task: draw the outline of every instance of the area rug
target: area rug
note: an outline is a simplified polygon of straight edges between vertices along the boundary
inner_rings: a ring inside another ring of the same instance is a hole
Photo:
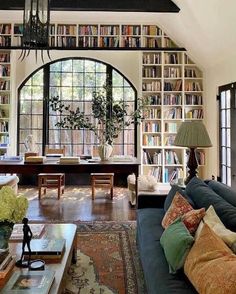
[[[146,294],[143,275],[136,245],[136,221],[118,222],[108,221],[110,222],[81,222],[77,223],[77,264],[71,266],[68,275],[66,287],[64,294],[138,294]]]

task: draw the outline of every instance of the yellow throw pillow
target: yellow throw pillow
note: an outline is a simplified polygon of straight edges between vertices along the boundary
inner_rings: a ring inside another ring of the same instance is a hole
[[[202,294],[236,294],[236,256],[220,238],[210,229],[208,225],[204,224],[198,239],[196,240],[189,253],[186,259],[184,267],[184,271],[187,276],[198,292]]]
[[[207,210],[205,215],[203,219],[204,223],[205,223],[222,239],[228,246],[232,247],[233,245],[236,241],[236,233],[231,231],[224,226],[224,225],[216,213],[213,206],[211,205]],[[198,229],[196,234],[195,238],[196,240],[200,232],[202,226],[200,225]]]

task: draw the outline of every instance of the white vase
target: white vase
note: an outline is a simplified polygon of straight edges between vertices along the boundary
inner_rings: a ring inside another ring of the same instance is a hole
[[[101,161],[107,161],[111,155],[112,151],[113,151],[113,147],[107,143],[103,144],[99,146],[98,145],[98,150],[99,156],[101,159]]]

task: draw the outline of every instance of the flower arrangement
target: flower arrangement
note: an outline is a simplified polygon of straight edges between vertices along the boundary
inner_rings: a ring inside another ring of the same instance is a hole
[[[104,144],[107,143],[112,145],[115,139],[124,128],[129,126],[132,124],[139,124],[143,118],[143,111],[147,102],[143,99],[138,99],[137,104],[137,109],[133,111],[129,109],[129,105],[123,101],[112,101],[112,88],[109,86],[105,87],[101,90],[93,92],[92,103],[92,115],[86,116],[78,106],[75,110],[71,109],[70,105],[63,104],[58,95],[49,99],[49,104],[52,110],[58,112],[63,115],[60,121],[55,124],[55,126],[67,129],[77,130],[82,129],[87,129],[94,132],[100,144]]]
[[[22,195],[17,196],[13,190],[10,186],[3,186],[0,191],[0,222],[7,222],[15,224],[13,223],[21,222],[23,218],[26,214],[28,207],[28,202],[27,198]]]

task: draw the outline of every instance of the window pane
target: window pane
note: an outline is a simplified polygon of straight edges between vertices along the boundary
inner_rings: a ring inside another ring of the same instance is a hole
[[[221,104],[221,109],[224,109],[226,106],[225,92],[222,92],[221,95],[221,100],[220,98]]]

